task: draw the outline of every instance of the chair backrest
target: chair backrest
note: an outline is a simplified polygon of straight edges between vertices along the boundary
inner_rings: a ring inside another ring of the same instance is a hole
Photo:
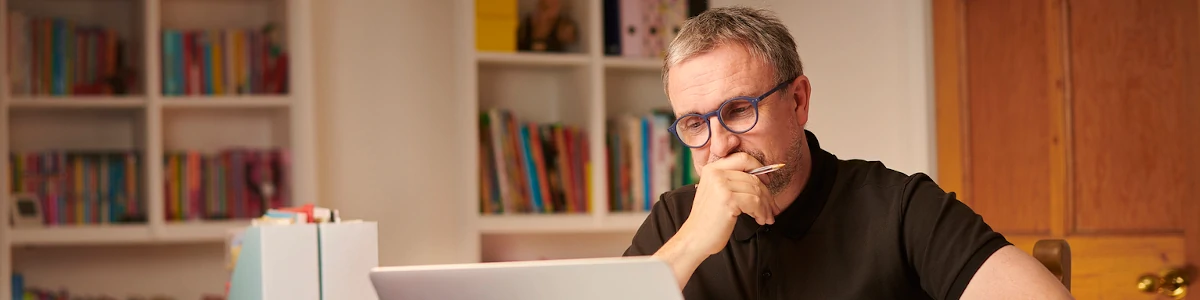
[[[1037,240],[1033,250],[1033,256],[1047,268],[1054,275],[1061,281],[1068,291],[1070,290],[1071,264],[1071,253],[1069,245],[1066,240],[1057,239]]]

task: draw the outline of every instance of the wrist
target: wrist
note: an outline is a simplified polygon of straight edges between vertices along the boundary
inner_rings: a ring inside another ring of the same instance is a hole
[[[709,256],[707,249],[703,249],[701,243],[697,242],[692,230],[686,222],[675,235],[665,244],[663,248],[670,248],[667,254],[671,260],[690,265],[697,265]]]

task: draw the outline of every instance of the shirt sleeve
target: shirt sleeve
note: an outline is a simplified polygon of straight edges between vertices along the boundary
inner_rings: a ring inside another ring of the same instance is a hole
[[[902,212],[903,241],[908,262],[918,276],[922,288],[935,299],[959,299],[971,279],[981,266],[994,252],[1010,243],[1000,234],[994,231],[984,222],[983,218],[957,199],[954,193],[945,193],[925,174],[918,174],[909,178],[904,188]]]
[[[653,206],[649,215],[637,231],[632,240],[631,244],[623,254],[625,256],[635,256],[652,255],[660,248],[674,235],[677,230],[676,223],[668,207],[666,195],[670,193],[664,193],[660,198]]]

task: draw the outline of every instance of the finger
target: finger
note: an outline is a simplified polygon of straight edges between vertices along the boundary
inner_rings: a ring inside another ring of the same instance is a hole
[[[759,184],[753,182],[739,181],[735,180],[731,180],[725,183],[725,187],[732,192],[737,193],[742,193],[762,196],[766,194],[765,191],[765,187]]]
[[[771,199],[773,200],[769,201],[772,207],[775,212],[774,215],[776,215],[776,216],[782,213],[782,208],[779,206],[777,201],[774,200],[776,199]]]
[[[737,181],[751,183],[765,186],[762,182],[762,180],[759,176],[751,175],[747,173],[739,171],[735,171],[721,170],[723,171],[714,172],[717,176],[714,177],[722,177],[729,181]]]
[[[726,186],[730,191],[740,193],[747,193],[757,195],[763,200],[764,211],[770,213],[765,216],[772,225],[774,217],[783,211],[774,200],[773,196],[757,176],[749,175],[745,173],[733,171],[719,172],[727,180]]]
[[[767,196],[773,196],[770,191],[762,181],[762,180],[759,176],[751,175],[747,173],[734,171],[724,171],[722,172],[718,172],[719,176],[723,178],[728,182],[736,182],[749,184],[756,187],[755,191],[762,196],[774,199]],[[774,208],[778,209],[777,204]],[[781,209],[777,211],[781,213]]]
[[[705,169],[722,170],[747,171],[764,166],[758,160],[746,153],[742,152],[737,152],[708,164],[704,167]]]
[[[781,212],[775,200],[773,199],[769,199],[771,200],[766,201],[769,206],[772,213],[770,216],[769,220],[772,225],[775,221],[775,217],[779,215]]]
[[[759,225],[763,225],[768,224],[768,216],[770,215],[766,207],[761,202],[765,200],[756,194],[737,193],[733,193],[732,200],[734,200],[740,210],[754,218]]]

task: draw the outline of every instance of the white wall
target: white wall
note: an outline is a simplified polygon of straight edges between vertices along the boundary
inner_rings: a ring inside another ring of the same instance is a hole
[[[460,159],[463,140],[452,137],[472,124],[455,123],[462,111],[453,97],[455,74],[453,1],[409,1],[363,0],[355,1],[317,1],[315,9],[319,179],[321,204],[341,208],[346,216],[380,221],[380,263],[386,265],[444,263],[462,260],[461,248],[474,246],[463,243],[465,198],[455,182],[470,180],[452,171],[469,168]],[[742,4],[773,9],[786,23],[797,40],[806,72],[814,84],[810,129],[820,136],[823,146],[842,158],[859,158],[884,161],[890,167],[908,173],[934,171],[929,10],[927,1],[820,0],[780,1],[716,0],[714,6]]]
[[[454,68],[453,1],[356,0],[352,1],[314,1],[315,53],[317,93],[318,162],[320,189],[319,204],[341,209],[343,218],[360,218],[379,221],[380,264],[385,265],[443,263],[461,260],[457,251],[462,240],[461,231],[465,192],[456,188],[462,180],[476,180],[455,171],[464,169],[459,150],[463,147],[453,136],[467,126],[457,114]]]
[[[823,148],[843,159],[854,158],[883,161],[888,167],[907,173],[924,172],[932,176],[935,169],[935,144],[933,103],[931,15],[928,1],[858,0],[712,0],[713,6],[743,5],[772,9],[788,27],[796,40],[805,71],[813,86],[809,128],[820,140]]]

